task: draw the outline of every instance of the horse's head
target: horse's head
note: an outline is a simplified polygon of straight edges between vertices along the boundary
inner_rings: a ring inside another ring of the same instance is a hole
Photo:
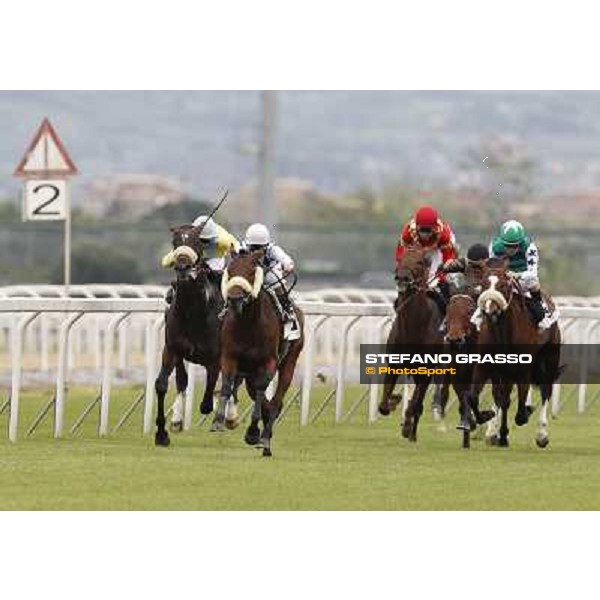
[[[177,227],[171,227],[174,264],[174,268],[176,272],[178,281],[188,280],[196,277],[196,273],[194,268],[202,255],[202,242],[199,237],[197,229],[192,225],[184,225]]]
[[[237,255],[224,272],[222,283],[222,293],[224,298],[238,315],[242,313],[245,306],[246,306],[258,297],[262,287],[264,275],[263,269],[261,265],[261,261],[264,255],[264,251],[261,250]]]
[[[490,319],[493,323],[497,323],[508,307],[512,291],[512,281],[507,271],[507,263],[505,259],[499,258],[491,258],[487,262],[483,275],[482,288],[483,290],[478,299],[478,305],[484,315]]]
[[[448,304],[446,314],[446,324],[447,332],[444,339],[451,344],[463,345],[473,333],[475,328],[471,322],[471,318],[476,308],[476,303],[470,295],[458,294],[451,297]]]
[[[408,248],[397,267],[395,277],[399,294],[403,295],[426,287],[431,263],[431,259],[427,250],[416,248]]]

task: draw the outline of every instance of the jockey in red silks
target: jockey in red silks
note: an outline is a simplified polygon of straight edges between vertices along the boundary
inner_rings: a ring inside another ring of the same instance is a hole
[[[437,211],[432,206],[424,206],[419,208],[412,219],[403,226],[396,250],[396,262],[399,263],[407,248],[413,247],[430,249],[431,264],[430,269],[430,287],[438,291],[446,304],[449,298],[449,287],[444,274],[440,270],[443,265],[457,258],[457,252],[455,236],[449,224],[441,220]]]

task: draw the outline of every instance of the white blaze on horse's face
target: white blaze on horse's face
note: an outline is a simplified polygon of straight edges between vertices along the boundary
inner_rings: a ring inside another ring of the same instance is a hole
[[[491,285],[481,293],[478,299],[478,306],[486,314],[490,315],[495,312],[495,308],[501,312],[505,311],[508,305],[507,301],[501,292],[496,289],[499,279],[496,275],[490,275],[488,279]]]

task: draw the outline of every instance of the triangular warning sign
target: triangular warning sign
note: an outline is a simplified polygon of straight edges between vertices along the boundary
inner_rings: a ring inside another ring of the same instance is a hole
[[[48,119],[45,118],[39,128],[13,175],[21,177],[46,177],[53,176],[57,177],[77,174],[77,169]]]

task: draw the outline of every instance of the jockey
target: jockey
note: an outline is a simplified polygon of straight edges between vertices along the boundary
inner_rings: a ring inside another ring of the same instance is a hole
[[[271,236],[267,227],[260,223],[254,223],[248,227],[243,244],[243,249],[250,252],[258,250],[264,250],[264,257],[262,261],[262,266],[265,272],[264,277],[264,285],[268,291],[272,291],[280,305],[284,323],[296,323],[294,310],[287,290],[284,278],[295,271],[295,264],[291,257],[278,245],[272,242]]]
[[[508,270],[517,277],[522,288],[530,292],[531,298],[530,309],[537,325],[545,318],[545,309],[542,302],[542,298],[538,275],[538,266],[539,256],[537,248],[521,223],[515,220],[509,220],[502,225],[499,232],[490,243],[490,253],[492,257],[505,257],[508,261]]]
[[[481,292],[483,273],[483,269],[489,257],[489,251],[487,246],[481,243],[477,243],[470,246],[467,252],[467,256],[462,258],[454,259],[445,263],[442,267],[443,273],[464,273],[465,281],[464,285],[477,295]]]
[[[217,224],[212,218],[202,215],[193,221],[195,228],[204,225],[199,236],[202,247],[202,258],[213,273],[215,273],[219,281],[226,264],[226,259],[232,251],[235,252],[239,251],[240,245],[237,239],[224,228]],[[173,250],[172,250],[164,256],[161,262],[163,267],[168,268],[172,267],[175,261]],[[166,300],[170,305],[173,295],[173,290],[171,287],[167,292]]]
[[[441,220],[437,211],[432,206],[423,206],[417,210],[415,215],[403,228],[396,249],[396,263],[400,261],[408,247],[431,248],[431,255],[430,278],[435,278],[429,285],[433,288],[437,288],[445,303],[449,300],[449,286],[443,272],[439,272],[440,267],[452,260],[457,258],[454,233],[449,225]]]

